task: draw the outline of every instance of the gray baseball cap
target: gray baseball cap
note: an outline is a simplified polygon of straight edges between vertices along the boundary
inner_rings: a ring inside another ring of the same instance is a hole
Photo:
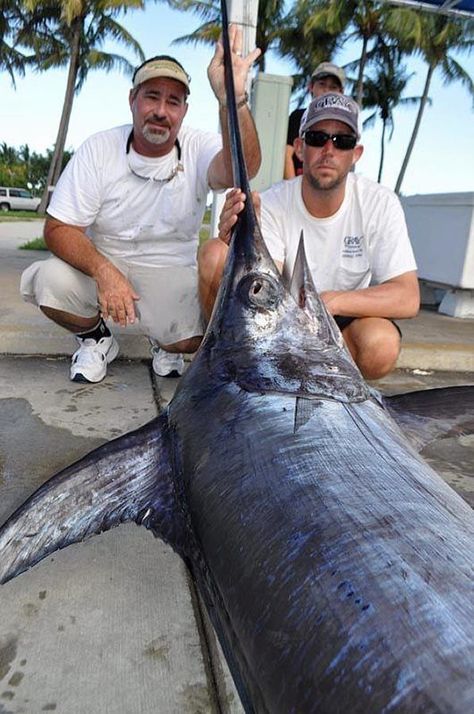
[[[358,139],[360,136],[358,126],[359,108],[356,102],[350,97],[337,93],[327,93],[313,100],[304,113],[301,120],[300,129],[300,136],[318,122],[325,120],[336,120],[347,124],[354,132]]]
[[[344,70],[340,67],[332,63],[328,62],[321,62],[316,68],[313,73],[311,77],[312,81],[329,76],[333,76],[339,81],[342,91],[344,88],[346,78]]]

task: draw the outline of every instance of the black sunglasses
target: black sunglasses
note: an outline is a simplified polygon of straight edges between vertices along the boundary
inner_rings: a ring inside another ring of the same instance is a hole
[[[357,137],[352,134],[329,134],[323,131],[310,131],[305,132],[303,137],[306,144],[310,146],[322,148],[326,144],[328,140],[331,140],[335,148],[342,151],[353,150],[357,142]]]

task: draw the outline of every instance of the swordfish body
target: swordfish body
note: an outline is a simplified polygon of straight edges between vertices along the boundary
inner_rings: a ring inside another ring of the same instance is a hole
[[[50,480],[15,513],[0,531],[0,576],[4,582],[57,549],[129,520],[146,526],[173,546],[187,563],[205,601],[247,712],[295,713],[324,712],[466,712],[474,709],[473,513],[467,504],[417,455],[381,401],[364,383],[308,277],[301,251],[300,282],[286,288],[268,256],[254,224],[253,257],[239,250],[238,230],[218,304],[205,339],[168,408],[151,424],[103,446]]]
[[[472,510],[420,457],[393,419],[406,417],[402,402],[391,406],[368,388],[344,346],[341,335],[317,294],[307,268],[302,239],[291,285],[284,284],[265,247],[249,196],[231,244],[221,289],[205,339],[167,408],[151,423],[100,448],[47,481],[0,529],[0,582],[6,582],[56,550],[130,520],[144,526],[171,545],[187,563],[206,604],[247,713],[296,714],[350,712],[460,713],[474,711],[474,519]],[[247,188],[236,122],[231,110],[238,166]],[[437,426],[424,424],[424,437]],[[416,397],[410,400],[411,413],[416,412]],[[473,403],[472,390],[462,397]]]

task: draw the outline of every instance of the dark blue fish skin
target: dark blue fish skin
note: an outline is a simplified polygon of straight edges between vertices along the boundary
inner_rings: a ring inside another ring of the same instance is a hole
[[[234,384],[217,384],[206,369],[204,354],[188,374],[188,385],[173,399],[169,415],[182,461],[183,486],[198,557],[190,554],[192,572],[211,604],[211,615],[223,642],[231,645],[231,668],[245,698],[253,702],[248,711],[271,712],[398,711],[449,712],[470,710],[474,701],[474,610],[472,605],[474,521],[472,511],[408,445],[405,438],[375,399],[348,404],[332,399],[308,399],[246,392]],[[212,440],[197,440],[185,412],[190,399],[195,420],[205,423]],[[208,380],[212,386],[202,399],[202,386]]]

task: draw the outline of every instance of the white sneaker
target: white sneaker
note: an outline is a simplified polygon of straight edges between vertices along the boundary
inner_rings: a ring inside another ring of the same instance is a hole
[[[84,339],[76,335],[80,347],[72,356],[72,362],[70,370],[70,380],[77,382],[95,383],[99,382],[106,376],[107,370],[107,364],[113,361],[119,353],[119,346],[113,335],[103,337],[98,341],[91,338]]]
[[[161,377],[178,377],[182,375],[184,371],[184,359],[182,354],[178,353],[171,353],[159,348],[152,348],[153,360],[152,364],[154,373]]]

